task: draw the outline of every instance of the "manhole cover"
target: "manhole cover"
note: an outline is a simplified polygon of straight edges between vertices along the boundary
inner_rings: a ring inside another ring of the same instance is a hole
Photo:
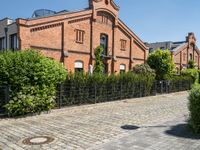
[[[54,138],[49,137],[45,136],[36,136],[38,137],[34,137],[28,138],[24,140],[23,139],[23,144],[28,145],[39,145],[48,144],[54,141]]]
[[[125,125],[120,127],[123,129],[126,130],[136,130],[140,128],[140,127],[132,125]]]

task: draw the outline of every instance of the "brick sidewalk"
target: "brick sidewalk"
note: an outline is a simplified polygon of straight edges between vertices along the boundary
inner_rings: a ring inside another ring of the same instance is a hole
[[[22,150],[26,149],[29,150],[35,149],[48,150],[54,150],[87,149],[97,148],[101,145],[104,150],[104,144],[109,143],[115,140],[132,135],[134,131],[127,131],[122,129],[121,126],[128,124],[140,126],[144,126],[161,124],[168,121],[171,121],[177,118],[183,118],[184,116],[188,116],[187,105],[187,100],[188,92],[182,92],[173,94],[135,99],[98,104],[66,108],[59,110],[54,110],[49,114],[18,119],[2,119],[0,122],[0,149],[11,150],[9,149]],[[26,138],[33,137],[36,136],[47,136],[52,137],[56,140],[49,144],[37,146],[31,146],[25,145],[21,142]],[[169,135],[169,141],[171,138]],[[134,132],[141,131],[140,130]]]

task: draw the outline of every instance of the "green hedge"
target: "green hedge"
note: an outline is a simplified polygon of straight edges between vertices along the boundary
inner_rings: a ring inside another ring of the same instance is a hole
[[[190,93],[189,99],[189,103],[190,117],[190,122],[189,120],[190,125],[194,131],[196,133],[200,134],[200,85],[196,85],[192,90]]]
[[[116,75],[109,75],[111,76],[100,74],[96,74],[92,75],[92,76],[84,73],[70,74],[68,76],[66,81],[64,85],[62,85],[61,93],[62,97],[62,104],[65,105],[73,105],[89,103],[94,103],[116,100],[137,97],[150,95],[153,83],[154,83],[155,76],[141,75],[135,74],[131,72],[127,72],[129,73],[125,73]]]
[[[66,72],[62,65],[52,60],[41,55],[37,52],[33,50],[24,50],[16,52],[6,51],[0,53],[0,85],[9,85],[11,88],[11,92],[10,99],[9,103],[5,106],[7,111],[9,115],[13,116],[22,115],[29,113],[39,113],[43,111],[47,111],[54,107],[55,103],[56,89],[57,84],[63,82],[66,77]]]
[[[199,83],[199,71],[196,69],[185,69],[181,71],[182,76],[188,76],[192,78],[194,82],[195,83]]]

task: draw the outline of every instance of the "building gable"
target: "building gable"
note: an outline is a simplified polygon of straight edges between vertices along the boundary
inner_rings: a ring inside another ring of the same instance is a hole
[[[106,8],[112,11],[117,11],[118,12],[119,11],[119,7],[115,4],[113,0],[89,0],[89,8],[95,9],[102,8]]]

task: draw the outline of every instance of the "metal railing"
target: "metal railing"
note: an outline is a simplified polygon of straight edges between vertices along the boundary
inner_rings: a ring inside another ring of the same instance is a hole
[[[8,103],[9,99],[9,86],[0,86],[0,114],[4,112],[4,110],[5,110],[3,106]]]
[[[86,86],[87,85],[84,85],[62,84],[58,86],[56,101],[57,107],[61,108],[61,107],[74,105],[91,104],[120,100],[126,99],[143,97],[150,96],[154,96],[160,94],[170,93],[190,90],[192,86],[193,82],[194,81],[186,80],[180,80],[178,81],[156,81],[151,84],[149,84],[142,82],[135,82],[134,84],[126,83],[121,83],[107,84],[99,85],[95,84]],[[9,94],[10,90],[9,86],[0,86],[0,114],[4,114],[5,110],[3,106],[9,102]]]
[[[59,85],[58,89],[57,100],[56,98],[57,105],[60,109],[63,106],[77,105],[88,104],[94,104],[96,103],[112,101],[125,99],[142,97],[149,96],[154,96],[158,94],[161,94],[177,92],[190,90],[192,86],[192,81],[188,80],[181,80],[177,81],[156,81],[150,86],[145,83],[139,82],[133,84],[125,83],[127,84],[119,83],[108,85],[95,85],[85,86],[69,84],[65,84]]]

